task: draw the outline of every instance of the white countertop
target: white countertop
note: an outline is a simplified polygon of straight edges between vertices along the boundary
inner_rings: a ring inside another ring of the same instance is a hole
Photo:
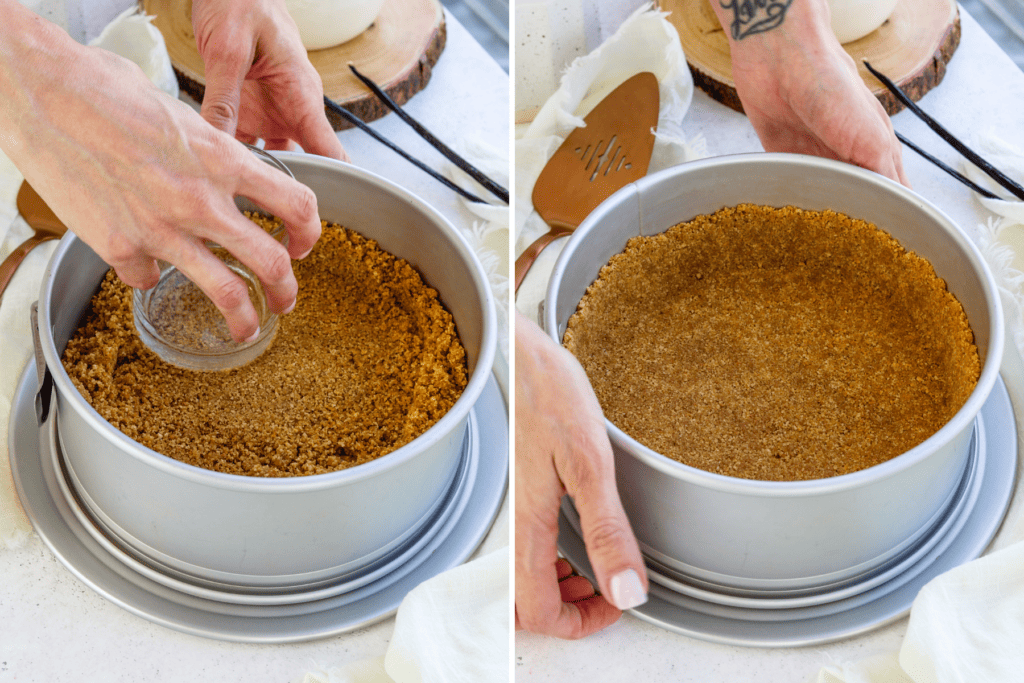
[[[0,683],[11,681],[270,681],[286,683],[302,676],[315,663],[328,666],[384,655],[393,626],[393,618],[349,634],[307,643],[280,645],[254,645],[219,642],[180,633],[138,618],[104,599],[76,579],[36,537],[24,549],[0,551]],[[509,145],[508,76],[451,15],[447,16],[447,44],[426,88],[409,102],[406,109],[443,141],[474,136],[497,148]],[[339,134],[354,163],[398,183],[431,204],[457,226],[470,227],[473,216],[464,209],[454,193],[358,130]],[[438,171],[449,163],[392,114],[373,127]],[[508,544],[507,501],[485,545],[493,549]],[[61,20],[59,13],[43,14]]]
[[[820,646],[775,650],[720,645],[693,639],[661,629],[627,614],[618,623],[592,637],[572,642],[520,633],[516,635],[515,670],[516,681],[571,683],[577,681],[673,681],[787,683],[809,682],[822,666],[834,662],[855,661],[871,655],[898,651],[906,629],[906,618],[862,636]],[[962,40],[942,83],[922,99],[919,105],[970,146],[972,134],[991,128],[1007,141],[1024,148],[1024,75],[967,13],[961,11]],[[747,118],[715,102],[698,90],[682,127],[688,136],[705,135],[710,155],[763,151]],[[943,210],[973,237],[977,235],[976,227],[990,215],[971,197],[971,191],[907,149],[903,161],[914,189]],[[913,141],[959,171],[960,156],[913,115],[905,111],[893,117],[894,127]],[[1021,485],[1018,480],[1017,499],[1021,496]]]

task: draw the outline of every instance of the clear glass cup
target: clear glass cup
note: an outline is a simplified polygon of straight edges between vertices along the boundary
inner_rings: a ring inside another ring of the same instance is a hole
[[[256,339],[246,342],[233,341],[223,316],[206,294],[172,264],[159,261],[160,277],[156,286],[147,290],[133,289],[133,311],[136,330],[144,344],[166,362],[187,369],[205,371],[227,370],[247,364],[259,356],[270,346],[277,332],[278,316],[270,311],[262,285],[256,275],[222,246],[208,241],[207,248],[248,285],[249,296],[258,315],[260,330]],[[246,145],[262,160],[294,178],[288,167],[264,150]],[[235,201],[240,211],[263,213],[251,200],[237,196]],[[284,225],[280,223],[269,233],[287,246]]]

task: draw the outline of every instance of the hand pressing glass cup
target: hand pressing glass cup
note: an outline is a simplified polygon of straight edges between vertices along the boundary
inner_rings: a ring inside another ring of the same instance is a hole
[[[205,247],[246,284],[250,301],[258,317],[258,330],[249,338],[241,341],[234,339],[223,315],[210,298],[177,267],[164,261],[157,261],[160,273],[157,285],[147,289],[133,288],[133,312],[136,329],[143,343],[166,362],[188,369],[205,371],[226,370],[248,364],[268,349],[277,333],[278,316],[271,311],[261,282],[254,272],[221,245],[207,241]],[[282,221],[269,217],[246,197],[235,197],[235,203],[240,211],[260,215],[260,226],[287,248],[288,238]],[[287,166],[270,154],[254,146],[245,145],[266,163],[294,178]]]
[[[239,142],[263,138],[271,149],[302,148],[305,152],[345,160],[346,154],[324,113],[322,83],[281,0],[254,3],[243,0],[192,0],[192,12],[197,43],[206,68],[206,89],[201,112],[156,88],[137,65],[104,49],[78,44],[64,31],[13,0],[0,0],[0,91],[0,147],[60,220],[102,258],[129,287],[152,288],[162,276],[158,260],[172,263],[195,282],[218,304],[235,339],[251,338],[260,324],[243,280],[209,250],[209,241],[221,244],[260,274],[271,310],[284,314],[293,308],[298,287],[290,263],[307,255],[321,234],[316,198],[310,189],[257,161]],[[290,240],[285,250],[240,215],[233,199],[238,195],[254,198],[268,211],[284,220]]]

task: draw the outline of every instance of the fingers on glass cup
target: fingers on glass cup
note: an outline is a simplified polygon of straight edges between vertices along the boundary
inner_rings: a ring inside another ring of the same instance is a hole
[[[223,264],[246,284],[250,301],[257,314],[259,331],[253,338],[240,342],[233,339],[224,317],[208,296],[173,264],[158,260],[160,275],[157,285],[147,290],[133,289],[133,310],[136,329],[144,344],[166,362],[186,369],[207,371],[226,370],[247,364],[259,356],[270,346],[277,332],[278,316],[270,310],[262,284],[253,271],[222,246],[208,241],[206,246]],[[265,151],[246,145],[262,160],[294,178],[287,166]],[[250,199],[236,196],[235,202],[240,211],[266,215]],[[283,223],[278,220],[268,230],[269,234],[287,247],[287,235]]]

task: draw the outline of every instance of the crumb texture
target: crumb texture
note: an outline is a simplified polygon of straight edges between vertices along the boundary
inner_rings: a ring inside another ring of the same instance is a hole
[[[466,356],[450,314],[410,263],[382,251],[375,242],[345,228],[323,222],[323,236],[307,258],[292,263],[300,286],[295,311],[280,318],[277,337],[267,352],[245,367],[207,374],[185,370],[164,363],[137,338],[132,315],[132,291],[109,271],[82,325],[65,350],[63,363],[78,390],[111,425],[145,446],[188,464],[225,473],[269,477],[319,474],[351,467],[385,455],[422,434],[449,410],[465,388],[468,374]]]
[[[858,471],[888,460],[929,438],[961,408],[976,385],[980,371],[978,351],[964,311],[928,262],[873,225],[833,212],[741,205],[680,224],[657,236],[635,238],[601,270],[569,322],[563,342],[585,368],[607,418],[639,442],[671,458],[706,471],[742,478],[777,481],[820,479]]]

